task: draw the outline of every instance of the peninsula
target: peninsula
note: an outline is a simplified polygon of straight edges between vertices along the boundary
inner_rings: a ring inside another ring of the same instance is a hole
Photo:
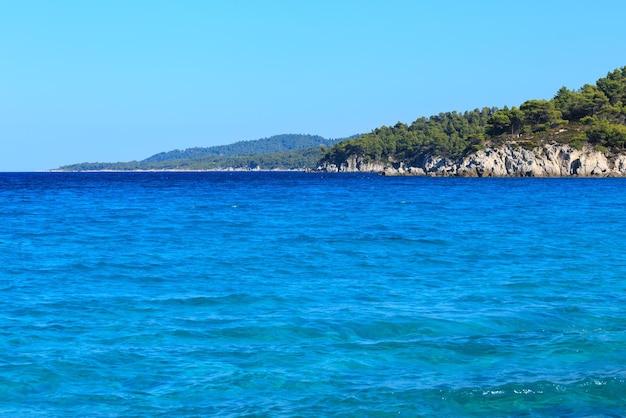
[[[399,122],[392,126],[382,126],[366,134],[339,139],[328,139],[313,135],[282,135],[251,141],[242,141],[230,145],[163,152],[141,161],[110,163],[83,163],[60,167],[58,171],[218,170],[305,170],[331,172],[377,172],[387,175],[408,175],[494,177],[626,176],[626,66],[609,72],[593,84],[587,84],[576,90],[561,87],[551,100],[531,99],[516,107],[486,107],[463,112],[444,112],[428,117],[420,117],[409,125]]]

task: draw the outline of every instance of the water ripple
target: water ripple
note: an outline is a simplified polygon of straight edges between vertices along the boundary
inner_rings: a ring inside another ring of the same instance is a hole
[[[0,174],[0,302],[0,416],[336,416],[626,416],[626,277],[623,179],[585,180],[435,179],[293,173],[95,173]]]

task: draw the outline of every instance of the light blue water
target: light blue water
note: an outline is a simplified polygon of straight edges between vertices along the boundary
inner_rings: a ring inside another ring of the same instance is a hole
[[[282,173],[25,173],[0,175],[0,416],[365,416],[626,416],[626,181],[621,179],[506,179],[390,178],[373,175]]]

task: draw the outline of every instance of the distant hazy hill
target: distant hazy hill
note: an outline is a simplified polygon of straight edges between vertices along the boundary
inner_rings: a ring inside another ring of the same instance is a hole
[[[208,156],[221,156],[228,157],[248,155],[255,155],[279,153],[302,149],[334,145],[337,141],[328,139],[315,135],[306,135],[284,134],[256,140],[242,141],[227,145],[208,147],[197,147],[184,150],[177,150],[156,154],[142,161],[146,163],[174,160],[191,159],[202,158]]]
[[[81,163],[60,167],[59,170],[68,171],[113,170],[170,170],[174,169],[187,170],[252,169],[300,169],[315,168],[318,162],[322,157],[326,149],[344,140],[356,137],[341,139],[327,139],[316,135],[284,134],[256,140],[242,141],[227,145],[208,147],[198,147],[159,153],[140,161],[109,163]]]

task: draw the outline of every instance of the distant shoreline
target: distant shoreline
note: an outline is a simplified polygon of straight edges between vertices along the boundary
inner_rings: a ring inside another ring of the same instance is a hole
[[[149,173],[172,172],[323,172],[325,171],[320,171],[308,169],[243,169],[233,168],[231,169],[200,169],[202,170],[194,169],[152,169],[122,170],[61,170],[57,169],[38,171],[39,172],[64,173],[139,173]]]

